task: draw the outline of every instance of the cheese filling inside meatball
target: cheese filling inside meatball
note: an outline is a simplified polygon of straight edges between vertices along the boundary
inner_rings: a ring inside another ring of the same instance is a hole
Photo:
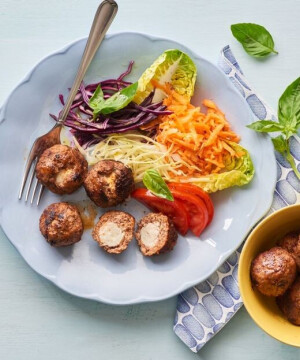
[[[174,248],[177,240],[177,234],[175,230],[174,226],[171,220],[165,215],[161,213],[150,213],[145,216],[139,221],[136,233],[135,233],[138,244],[143,255],[148,256],[156,255],[170,251]]]
[[[105,245],[110,246],[110,247],[119,245],[122,240],[123,240],[124,236],[124,234],[120,227],[118,226],[113,222],[107,222],[101,227],[99,231],[99,235],[101,238],[103,245]]]
[[[115,254],[119,254],[125,250],[133,237],[135,221],[134,217],[127,213],[122,211],[109,211],[102,215],[97,223],[94,228],[92,234],[94,240],[98,242],[99,246],[103,248],[106,252]]]
[[[142,227],[141,231],[140,232],[141,238],[141,242],[147,247],[151,247],[155,246],[158,242],[159,241],[160,225],[158,222],[153,222],[155,223],[149,223]]]
[[[56,174],[55,182],[58,187],[64,186],[63,185],[65,182],[70,176],[72,172],[72,170],[70,169],[64,169],[60,171]]]

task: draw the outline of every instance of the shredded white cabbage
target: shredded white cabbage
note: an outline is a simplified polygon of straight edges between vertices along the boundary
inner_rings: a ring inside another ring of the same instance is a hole
[[[122,134],[114,134],[109,136],[105,139],[97,144],[84,149],[80,146],[74,137],[74,144],[85,157],[89,165],[93,165],[99,161],[105,159],[109,159],[121,161],[127,166],[131,168],[133,172],[134,179],[136,183],[142,181],[144,172],[149,169],[156,169],[166,181],[170,181],[172,177],[185,175],[182,171],[177,169],[182,165],[182,161],[174,160],[170,154],[172,148],[167,149],[162,145],[150,138],[141,134],[135,132]]]

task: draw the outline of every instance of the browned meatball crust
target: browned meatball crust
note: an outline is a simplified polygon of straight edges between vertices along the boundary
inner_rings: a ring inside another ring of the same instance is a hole
[[[63,202],[58,203],[54,203],[48,206],[43,212],[40,218],[39,224],[40,230],[42,234],[48,242],[53,246],[58,247],[72,245],[80,240],[83,232],[83,225],[78,209],[73,205]]]
[[[51,191],[57,194],[70,194],[79,188],[82,184],[87,172],[88,165],[82,154],[76,149],[65,145],[57,144],[45,150],[39,158],[36,169],[36,176],[41,183]]]
[[[125,212],[119,211],[109,211],[102,215],[93,230],[92,237],[93,235],[94,240],[98,242],[99,246],[109,253],[119,254],[125,250],[132,239],[134,234],[135,218],[129,214]]]
[[[282,247],[288,251],[293,257],[297,265],[298,271],[300,271],[300,240],[299,233],[295,232],[292,232],[286,235],[280,240],[278,245]]]
[[[134,181],[132,171],[121,162],[112,160],[102,160],[93,166],[88,173],[84,181],[84,186],[89,197],[98,206],[104,208],[115,206],[123,202],[130,194],[134,187]]]
[[[251,277],[253,285],[263,294],[269,296],[278,296],[283,294],[294,281],[296,274],[296,264],[294,259],[288,251],[280,247],[274,247],[269,250],[261,253],[252,261],[251,268]]]
[[[288,290],[286,293],[281,296],[277,298],[277,303],[280,309],[290,322],[296,325],[300,326],[300,275]]]
[[[171,220],[165,215],[161,213],[149,213],[140,220],[138,224],[136,233],[135,234],[138,244],[143,255],[148,256],[157,255],[163,253],[168,252],[172,250],[176,244],[177,240],[177,233]]]

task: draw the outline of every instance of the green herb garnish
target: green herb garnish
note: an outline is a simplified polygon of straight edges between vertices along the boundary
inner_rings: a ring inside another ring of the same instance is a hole
[[[89,101],[89,105],[94,111],[94,118],[96,113],[98,108],[101,108],[105,102],[101,85],[98,85],[94,93],[90,99]]]
[[[154,194],[159,197],[166,199],[170,201],[174,201],[174,199],[167,185],[159,173],[159,172],[153,169],[148,169],[150,170],[145,171],[143,178],[143,182],[146,188],[152,192]]]
[[[297,133],[300,126],[300,77],[288,86],[280,98],[278,104],[278,122],[274,121],[264,120],[258,121],[248,125],[249,128],[259,132],[263,132],[267,133],[272,132],[281,132],[281,135],[271,139],[276,150],[283,155],[290,164],[299,180],[300,180],[300,174],[297,168],[293,157],[290,152],[289,142],[292,135]]]
[[[119,110],[127,106],[133,99],[137,91],[138,85],[138,81],[121,90],[116,93],[106,100],[104,99],[103,92],[99,84],[93,95],[89,101],[89,104],[93,111],[94,118],[98,116],[100,113],[106,115]]]
[[[263,26],[255,24],[249,23],[240,23],[231,25],[231,30],[234,37],[240,42],[247,53],[252,56],[257,57],[264,57],[272,53],[279,54],[274,48],[274,43],[273,39],[271,35]]]

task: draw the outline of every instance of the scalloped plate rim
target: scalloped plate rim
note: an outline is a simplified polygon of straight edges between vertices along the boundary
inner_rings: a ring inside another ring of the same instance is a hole
[[[271,140],[267,137],[262,140],[268,143],[273,155],[272,158],[274,174],[273,179],[272,191],[264,192],[265,199],[263,203],[265,204],[264,208],[254,214],[249,221],[248,229],[243,235],[238,243],[220,256],[218,261],[209,273],[200,276],[196,276],[193,280],[187,281],[168,294],[148,297],[142,295],[133,299],[126,301],[121,301],[104,298],[105,296],[80,294],[65,287],[55,278],[43,273],[36,268],[32,266],[22,251],[6,234],[2,226],[1,229],[9,240],[17,250],[25,261],[34,271],[48,280],[64,291],[75,296],[82,298],[99,301],[107,304],[120,305],[127,305],[164,300],[176,295],[197,284],[203,281],[216,271],[221,264],[242,244],[251,230],[268,211],[270,209],[273,199],[273,194],[276,183],[276,161]],[[5,111],[11,97],[18,88],[24,84],[29,82],[35,71],[44,61],[54,56],[59,56],[67,53],[70,48],[82,41],[86,41],[87,37],[80,37],[59,49],[47,55],[37,62],[32,68],[14,88],[10,92],[0,109],[0,123],[5,120]],[[172,39],[151,35],[140,32],[127,31],[125,32],[118,32],[106,35],[105,40],[124,35],[138,35],[152,41],[171,41],[176,44],[183,46],[190,51],[194,58],[199,59],[208,63],[225,78],[226,85],[228,90],[233,92],[242,99],[245,100],[230,81],[226,75],[213,63],[205,58],[200,56],[188,47]],[[249,108],[247,110],[251,113]]]

